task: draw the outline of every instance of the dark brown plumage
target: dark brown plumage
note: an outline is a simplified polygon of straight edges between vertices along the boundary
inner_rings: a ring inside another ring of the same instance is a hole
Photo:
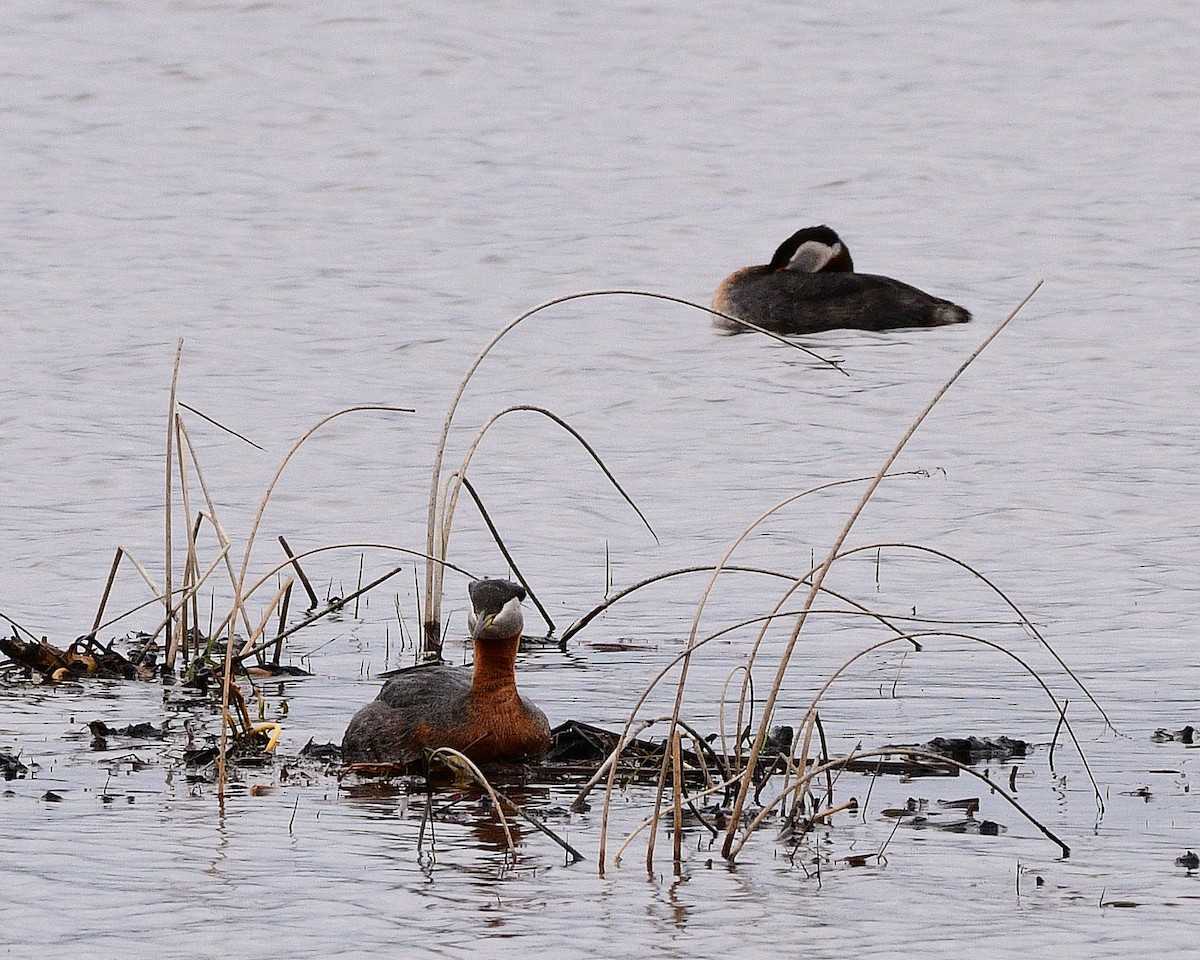
[[[721,282],[713,297],[713,309],[776,333],[801,334],[844,328],[878,331],[907,327],[935,326],[970,321],[968,310],[889,277],[855,273],[849,251],[834,231],[825,225],[798,231],[778,248],[770,264],[741,268]],[[736,323],[719,317],[716,324],[731,333],[747,329]]]

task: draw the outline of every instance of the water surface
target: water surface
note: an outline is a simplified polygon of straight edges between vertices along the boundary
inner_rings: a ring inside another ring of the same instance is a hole
[[[222,519],[241,548],[266,484],[291,443],[326,413],[364,402],[414,407],[415,413],[345,416],[316,435],[288,470],[265,516],[254,567],[276,562],[279,532],[299,548],[348,540],[422,546],[431,456],[456,381],[499,325],[543,300],[586,289],[638,287],[705,302],[723,274],[768,256],[798,226],[828,221],[848,241],[860,270],[892,274],[971,308],[976,324],[885,335],[833,332],[805,344],[845,362],[848,378],[762,337],[717,337],[699,312],[634,298],[578,300],[530,318],[495,350],[465,396],[448,461],[456,464],[481,421],[509,403],[546,405],[586,435],[652,521],[657,543],[565,435],[529,414],[506,418],[482,444],[471,476],[561,629],[617,584],[719,558],[729,540],[775,501],[824,481],[872,474],[923,403],[1039,278],[1047,284],[929,417],[896,466],[929,473],[887,482],[854,530],[851,543],[921,542],[972,563],[1017,601],[1104,705],[1123,737],[1112,736],[1045,652],[1014,626],[973,627],[1027,657],[1068,697],[1107,806],[1101,820],[1080,760],[1062,747],[1048,769],[1054,710],[1016,664],[964,641],[939,641],[918,657],[887,651],[853,669],[824,707],[834,749],[945,734],[1018,735],[1043,745],[1018,771],[1019,798],[1074,848],[1069,860],[1011,811],[986,799],[983,813],[1010,828],[1001,838],[898,831],[882,864],[849,869],[836,857],[881,847],[893,827],[877,813],[913,794],[949,798],[973,785],[879,782],[865,817],[834,830],[819,881],[765,830],[733,869],[694,835],[682,880],[665,859],[648,882],[636,842],[621,869],[597,877],[598,812],[569,816],[567,786],[529,801],[593,859],[569,868],[549,840],[526,831],[516,869],[506,870],[491,814],[468,797],[446,816],[433,859],[417,851],[422,795],[356,796],[329,780],[280,783],[278,768],[247,776],[219,811],[210,786],[187,784],[174,762],[182,745],[91,748],[86,721],[162,720],[162,687],[97,684],[0,688],[0,745],[39,766],[2,796],[3,943],[14,956],[358,955],[402,946],[436,955],[545,955],[723,956],[740,947],[873,956],[1052,949],[1061,956],[1189,955],[1184,923],[1200,887],[1173,859],[1200,844],[1188,749],[1148,741],[1153,729],[1195,723],[1196,392],[1197,23],[1186,5],[1037,2],[797,9],[791,4],[448,6],[414,15],[371,4],[348,15],[318,3],[16,3],[0,13],[3,84],[0,300],[7,346],[0,388],[0,611],[60,643],[87,631],[117,544],[162,576],[165,414],[175,345],[185,339],[180,397],[266,448],[262,453],[196,418],[188,420]],[[565,653],[539,651],[522,660],[522,685],[552,716],[615,726],[684,640],[702,583],[693,577],[641,593],[593,624]],[[395,598],[414,622],[414,581],[408,570],[358,612],[301,633],[290,655],[316,673],[304,683],[264,688],[264,711],[284,720],[283,752],[334,738],[378,686],[373,674],[412,655],[398,643]],[[1012,622],[1012,611],[964,570],[892,550],[837,567],[829,584],[879,608],[962,621]],[[737,555],[744,562],[801,572],[825,552],[859,493],[842,487],[782,510]],[[818,616],[807,630],[779,710],[793,720],[821,680],[879,633],[857,621]],[[714,730],[721,688],[754,638],[745,630],[708,647],[693,667],[686,714]],[[709,630],[770,609],[777,585],[741,577],[718,586],[704,621]],[[477,515],[461,509],[451,559],[479,574],[505,571]],[[341,592],[359,576],[356,550],[312,561],[322,591]],[[651,794],[620,794],[612,828],[621,837],[644,816]],[[147,590],[126,570],[109,603],[114,612],[144,601]],[[451,630],[462,628],[463,582],[447,578]],[[370,552],[364,577],[389,570],[393,557]],[[766,683],[786,629],[768,636]],[[109,630],[154,629],[150,611]],[[651,697],[650,716],[669,704],[674,687]]]

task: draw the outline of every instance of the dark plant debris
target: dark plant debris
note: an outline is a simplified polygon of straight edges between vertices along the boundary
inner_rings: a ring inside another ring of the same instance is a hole
[[[117,736],[135,739],[164,739],[168,734],[169,720],[159,728],[148,722],[142,722],[119,727],[111,727],[101,720],[93,720],[87,724],[94,738],[103,739],[112,736]]]
[[[580,721],[569,720],[551,730],[551,748],[542,762],[542,769],[561,774],[593,773],[598,766],[605,761],[620,741],[620,735]],[[665,746],[663,742],[646,741],[634,738],[623,748],[619,772],[625,778],[650,780],[658,777]],[[682,750],[681,755],[683,766],[691,774],[700,775],[704,767],[694,750]]]
[[[1159,743],[1176,741],[1188,745],[1194,744],[1195,727],[1188,725],[1176,731],[1169,731],[1163,728],[1159,728],[1152,734],[1150,739],[1154,742]]]
[[[947,801],[939,800],[935,803],[943,812],[930,809],[929,801],[924,798],[909,798],[903,808],[889,808],[882,811],[883,816],[902,820],[915,829],[934,829],[951,833],[996,836],[1006,832],[1007,828],[1002,824],[989,820],[979,820],[974,817],[980,806],[979,797]]]
[[[919,749],[946,757],[964,765],[969,765],[985,761],[1007,762],[1013,759],[1026,757],[1031,745],[1026,741],[1002,736],[995,738],[979,738],[972,736],[964,738],[935,737],[919,747]]]
[[[16,755],[0,751],[0,774],[6,782],[19,778],[24,778],[29,774],[29,769]]]
[[[81,636],[64,649],[56,646],[43,637],[40,641],[23,641],[15,632],[9,637],[0,635],[0,649],[13,663],[31,673],[55,681],[92,677],[107,679],[143,680],[152,679],[156,675],[153,667],[129,659],[114,649],[111,641],[106,645],[99,643],[93,634]]]

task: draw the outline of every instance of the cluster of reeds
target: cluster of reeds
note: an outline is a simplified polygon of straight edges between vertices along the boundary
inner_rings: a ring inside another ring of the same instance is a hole
[[[161,672],[168,677],[182,670],[185,681],[216,673],[220,678],[222,722],[217,760],[219,793],[223,796],[230,741],[270,734],[266,749],[274,749],[279,730],[251,720],[236,682],[251,665],[278,667],[285,638],[397,574],[399,568],[322,607],[300,564],[301,559],[326,551],[370,548],[415,553],[389,544],[328,544],[294,554],[283,536],[278,537],[285,557],[252,581],[249,575],[252,553],[263,516],[278,481],[298,450],[315,432],[339,417],[362,412],[405,413],[410,409],[379,405],[355,406],[329,414],[304,433],[286,453],[266,488],[242,550],[240,565],[233,560],[234,543],[221,519],[196,448],[189,433],[186,414],[192,414],[254,444],[184,403],[177,395],[183,348],[182,339],[176,350],[168,406],[165,465],[163,582],[159,582],[139,559],[122,546],[117,548],[88,639],[148,604],[160,604],[163,612],[156,628],[140,637],[141,648],[130,658],[136,665],[153,646],[162,650]],[[106,606],[123,560],[131,565],[152,593],[152,600],[105,621]],[[202,619],[199,597],[220,569],[228,579],[229,605],[219,617],[215,609]],[[286,623],[293,587],[298,579],[309,596],[309,615],[290,627]],[[263,610],[252,617],[249,604],[254,595],[283,576]],[[178,510],[189,519],[181,536],[173,522]],[[175,562],[182,539],[182,570]],[[296,575],[282,576],[288,568]]]
[[[827,484],[791,495],[762,513],[731,542],[718,563],[708,568],[688,568],[645,580],[621,591],[568,629],[568,636],[612,603],[664,577],[709,570],[708,581],[701,594],[684,649],[651,682],[631,710],[620,741],[596,777],[578,794],[577,809],[605,774],[606,787],[598,855],[600,872],[605,869],[608,829],[618,759],[627,742],[651,724],[663,723],[670,750],[664,754],[653,811],[618,849],[616,863],[633,836],[647,829],[646,866],[653,872],[657,831],[669,816],[675,839],[674,863],[679,871],[679,836],[682,829],[681,800],[685,791],[677,760],[681,736],[691,729],[682,720],[689,665],[697,649],[737,628],[759,621],[761,626],[746,663],[733,671],[721,699],[720,764],[703,792],[727,797],[721,854],[733,861],[754,832],[770,819],[793,827],[802,820],[809,828],[845,807],[834,802],[831,772],[866,760],[901,755],[953,764],[986,783],[1068,854],[1069,848],[1021,807],[1011,794],[973,769],[910,746],[858,751],[833,759],[813,741],[824,741],[818,709],[822,696],[856,661],[890,644],[920,644],[940,635],[979,644],[1014,659],[1048,697],[1063,729],[1076,738],[1065,716],[1066,705],[1027,661],[995,641],[972,634],[948,630],[908,632],[887,617],[823,586],[832,566],[853,554],[885,550],[921,550],[964,569],[987,586],[1015,612],[1021,624],[1052,656],[1107,720],[1107,716],[1034,625],[1004,593],[977,570],[943,552],[911,543],[871,543],[847,549],[847,541],[866,504],[889,473],[902,450],[939,400],[1036,292],[1040,282],[945,382],[911,424],[874,476],[844,481],[862,485],[864,490],[821,562],[798,576],[734,565],[731,560],[738,547],[764,521],[790,503],[833,485]],[[824,681],[801,719],[796,736],[781,750],[772,733],[776,707],[797,642],[821,595],[830,595],[853,607],[852,613],[874,617],[894,634],[863,648]],[[731,572],[751,572],[780,577],[790,581],[772,610],[765,614],[700,638],[699,627],[706,602],[720,574]],[[775,666],[774,677],[758,709],[757,730],[750,727],[751,678],[769,624],[781,618],[791,619],[792,629]],[[648,720],[638,718],[652,690],[674,670],[678,670],[673,713]],[[724,720],[730,680],[741,674],[735,737],[729,737]],[[763,797],[764,759],[769,770],[782,769],[781,782]],[[804,596],[798,609],[784,609],[796,592]],[[669,786],[674,796],[673,810],[667,811],[663,801]],[[1095,788],[1096,803],[1102,811],[1101,793]],[[818,795],[817,786],[825,783],[824,795]]]
[[[717,563],[663,572],[619,591],[576,620],[560,637],[563,644],[609,607],[641,589],[671,577],[707,572],[683,650],[652,679],[633,706],[615,747],[576,798],[577,809],[602,781],[606,785],[597,859],[601,873],[606,867],[610,813],[621,755],[642,731],[656,724],[665,726],[653,810],[615,852],[616,863],[635,836],[647,832],[646,868],[654,870],[657,834],[670,819],[675,869],[680,870],[685,808],[721,841],[721,855],[733,861],[756,830],[767,821],[785,823],[793,834],[825,821],[848,805],[834,802],[832,771],[901,754],[918,763],[931,756],[912,746],[861,750],[842,757],[828,756],[818,709],[823,694],[858,660],[892,643],[919,646],[941,635],[977,644],[1014,659],[1049,698],[1062,728],[1074,739],[1065,704],[1027,661],[993,640],[960,631],[909,631],[888,616],[824,585],[832,566],[863,551],[917,550],[961,567],[995,593],[1095,705],[1099,707],[1021,610],[980,571],[940,551],[908,542],[846,546],[854,525],[908,442],[940,399],[1037,291],[1036,285],[930,399],[874,475],[839,481],[794,493],[762,512],[728,546]],[[384,543],[329,544],[295,554],[280,536],[285,558],[251,581],[251,554],[272,492],[297,450],[316,432],[339,417],[362,412],[403,413],[407,408],[377,405],[352,406],[326,416],[302,435],[283,458],[263,495],[237,564],[230,555],[234,546],[219,518],[184,416],[205,416],[176,398],[183,341],[176,352],[169,400],[165,481],[165,582],[160,585],[137,559],[118,547],[91,634],[105,626],[104,606],[123,557],[131,563],[163,608],[161,623],[145,642],[163,638],[165,671],[217,663],[222,673],[222,726],[218,766],[220,787],[224,788],[227,733],[232,727],[247,736],[264,732],[247,715],[234,679],[247,662],[269,655],[276,666],[286,637],[395,575],[399,567],[322,610],[299,561],[326,550],[395,550],[425,562],[423,645],[425,654],[438,655],[442,646],[441,585],[445,567],[468,573],[448,560],[455,513],[464,488],[481,514],[497,546],[553,632],[554,623],[502,539],[467,473],[480,443],[497,421],[511,414],[528,413],[550,420],[578,443],[653,534],[647,520],[588,441],[563,418],[543,407],[521,403],[499,410],[478,427],[455,470],[443,477],[443,465],[456,411],[473,376],[497,344],[519,324],[554,305],[589,297],[626,296],[651,297],[714,312],[678,298],[632,290],[603,290],[573,294],[541,304],[502,327],[470,364],[449,405],[431,470],[425,551]],[[837,599],[858,616],[872,617],[890,631],[890,636],[864,647],[824,681],[786,743],[773,733],[778,701],[796,645],[821,596]],[[734,553],[761,524],[791,503],[842,483],[862,486],[862,494],[820,562],[798,574],[735,564]],[[757,623],[760,629],[745,662],[730,673],[721,696],[718,751],[685,720],[684,705],[691,660],[698,649],[733,630]],[[771,610],[702,637],[698,627],[717,578],[734,572],[781,578],[787,585]],[[788,619],[792,626],[762,701],[755,699],[751,681],[770,625]],[[223,567],[232,596],[228,608],[202,630],[198,599],[201,588]],[[502,819],[505,807],[544,827],[497,791],[467,758],[439,751],[449,762],[479,781],[491,796]],[[670,714],[648,719],[640,716],[650,694],[676,671],[674,706]],[[298,579],[309,595],[310,615],[289,628],[286,624],[293,585]],[[961,767],[1014,806],[1067,853],[1067,846],[1025,812],[1010,793],[972,769]],[[177,497],[189,522],[184,531],[184,561],[180,571],[173,564],[178,536],[172,525]],[[251,617],[247,601],[272,582],[276,589],[257,617]],[[695,804],[709,795],[720,799],[717,818],[704,818]],[[216,543],[202,551],[202,532],[209,527]],[[197,484],[204,505],[192,507]],[[799,595],[799,607],[788,606]]]
[[[1079,746],[1066,715],[1066,704],[1024,658],[987,637],[950,630],[907,631],[887,616],[825,586],[826,576],[835,563],[865,551],[921,551],[962,568],[989,588],[1013,610],[1022,626],[1057,662],[1108,722],[1100,706],[1016,604],[981,572],[942,551],[911,543],[873,543],[847,548],[847,541],[866,504],[891,471],[904,446],[952,385],[1033,296],[1040,282],[989,335],[930,399],[874,475],[822,485],[793,494],[763,512],[732,541],[717,564],[663,572],[614,593],[563,631],[563,644],[613,604],[654,583],[685,574],[708,572],[684,649],[652,679],[631,710],[616,747],[575,800],[577,810],[601,780],[606,781],[597,860],[602,873],[606,866],[610,809],[622,754],[641,732],[658,723],[666,727],[653,811],[620,846],[613,860],[617,863],[634,836],[647,831],[646,864],[653,871],[656,837],[666,817],[671,817],[676,871],[679,867],[684,806],[712,831],[716,828],[697,811],[696,802],[710,795],[724,798],[722,855],[733,861],[752,834],[768,820],[813,826],[847,806],[834,803],[832,771],[872,762],[879,768],[887,757],[903,756],[914,762],[933,759],[980,778],[1068,854],[1068,847],[1023,809],[1012,794],[973,769],[913,747],[892,747],[833,757],[814,746],[814,737],[823,741],[818,708],[822,696],[855,662],[890,644],[911,644],[916,649],[940,636],[978,644],[1015,660],[1050,700],[1060,725]],[[498,342],[520,323],[551,306],[585,297],[622,295],[659,296],[624,290],[586,292],[546,302],[516,318],[492,338],[468,369],[448,410],[435,460],[429,498],[427,541],[425,636],[429,646],[440,644],[441,572],[449,552],[450,530],[460,490],[465,487],[474,499],[516,576],[530,591],[552,630],[554,625],[503,543],[465,474],[481,438],[500,417],[523,410],[550,418],[578,439],[626,500],[632,503],[595,452],[570,425],[543,407],[516,405],[495,413],[479,430],[457,470],[442,482],[441,466],[455,411],[470,379]],[[815,696],[783,752],[772,751],[775,709],[798,640],[821,595],[836,598],[860,616],[870,616],[885,626],[893,635],[865,647],[828,677]],[[864,490],[821,562],[799,575],[732,563],[733,554],[752,532],[784,507],[811,494],[842,484],[859,484]],[[715,752],[683,718],[690,660],[701,646],[755,622],[761,625],[746,662],[731,674],[721,699],[720,752]],[[710,593],[721,574],[738,572],[780,577],[788,583],[771,611],[700,638],[699,625]],[[751,678],[770,624],[788,618],[793,625],[761,704],[754,703]],[[650,695],[674,671],[678,671],[674,708],[668,716],[645,719],[640,714]],[[712,756],[711,766],[705,765],[703,786],[689,795],[682,760],[685,736],[693,743],[692,757]],[[731,683],[739,673],[735,728],[738,734],[731,736],[725,723]],[[765,771],[782,773],[774,792],[764,797]],[[798,609],[787,608],[795,595],[802,597]],[[822,796],[814,789],[821,781],[827,785]],[[757,731],[750,719],[757,708]],[[1096,787],[1097,807],[1104,806]]]

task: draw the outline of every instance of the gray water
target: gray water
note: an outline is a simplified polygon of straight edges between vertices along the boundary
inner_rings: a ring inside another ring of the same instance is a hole
[[[963,569],[904,550],[873,551],[835,568],[829,583],[878,609],[952,620],[1021,654],[1066,699],[1106,805],[1101,816],[1079,755],[1062,743],[1048,766],[1056,712],[1019,665],[968,641],[935,640],[917,657],[890,648],[849,670],[822,711],[833,750],[942,735],[1021,736],[1040,745],[1017,771],[1021,803],[1072,847],[1070,859],[979,783],[880,780],[863,815],[834,824],[819,879],[765,829],[729,867],[701,832],[688,835],[683,878],[673,878],[665,846],[648,880],[642,843],[598,877],[599,810],[568,815],[573,787],[531,788],[526,799],[590,858],[569,868],[552,842],[526,829],[509,869],[493,816],[468,795],[439,821],[435,854],[417,846],[424,794],[340,789],[332,778],[281,780],[280,766],[247,773],[219,808],[211,785],[187,783],[178,764],[182,741],[91,748],[85,722],[163,720],[160,684],[0,686],[0,747],[37,766],[0,796],[0,944],[10,956],[561,956],[719,956],[772,949],[816,957],[922,955],[1188,956],[1198,880],[1173,862],[1200,843],[1189,750],[1149,734],[1196,721],[1196,262],[1200,185],[1195,9],[1179,3],[838,4],[444,5],[404,14],[390,4],[13,2],[0,11],[3,375],[0,380],[0,612],[62,645],[88,629],[118,544],[162,577],[165,414],[177,340],[184,338],[180,399],[266,448],[263,453],[193,416],[187,420],[222,520],[241,552],[264,489],[289,446],[322,416],[356,403],[414,407],[414,414],[349,414],[317,433],[288,468],[266,512],[252,567],[274,565],[280,532],[298,549],[352,540],[421,548],[435,438],[460,375],[499,326],[540,302],[576,291],[637,287],[705,303],[726,272],[762,261],[797,227],[828,221],[848,242],[860,271],[891,274],[971,308],[976,323],[928,331],[826,334],[804,344],[843,363],[849,378],[765,337],[718,337],[701,312],[650,300],[599,297],[551,308],[520,325],[479,369],[457,418],[448,463],[455,463],[487,416],[515,402],[547,406],[587,437],[654,525],[656,542],[566,434],[530,414],[507,416],[483,442],[470,474],[560,630],[615,588],[682,565],[716,562],[734,536],[783,497],[828,480],[872,475],[928,398],[1040,278],[1046,285],[937,406],[895,466],[927,472],[885,482],[849,540],[923,543],[972,564],[1019,604],[1111,715],[1117,737],[999,598]],[[681,649],[703,582],[692,576],[644,591],[616,606],[568,646],[523,657],[521,686],[552,718],[620,725],[651,678]],[[298,634],[288,656],[315,676],[262,689],[264,715],[283,722],[282,754],[339,734],[384,667],[407,662],[395,610],[415,624],[415,580],[409,568],[361,608]],[[843,486],[782,509],[735,556],[743,562],[801,573],[827,550],[862,488]],[[793,722],[824,677],[882,633],[855,620],[818,616],[806,630],[778,709]],[[980,794],[999,838],[892,829],[885,805]],[[716,730],[721,689],[754,640],[746,629],[708,646],[693,667],[684,713],[701,729]],[[778,596],[776,583],[740,576],[719,583],[703,621],[708,631],[766,611]],[[343,593],[395,565],[395,554],[347,549],[309,561],[322,592]],[[506,572],[477,514],[460,508],[450,559],[477,574]],[[647,814],[652,792],[618,793],[610,832],[620,839]],[[149,591],[124,567],[109,612],[143,603]],[[787,628],[771,632],[755,680],[768,685]],[[462,631],[463,580],[446,578],[450,631]],[[157,625],[148,609],[101,631],[105,639]],[[852,869],[841,858],[887,844],[886,861]],[[671,681],[645,707],[653,717],[674,697]],[[838,793],[864,797],[867,781],[846,777]]]

